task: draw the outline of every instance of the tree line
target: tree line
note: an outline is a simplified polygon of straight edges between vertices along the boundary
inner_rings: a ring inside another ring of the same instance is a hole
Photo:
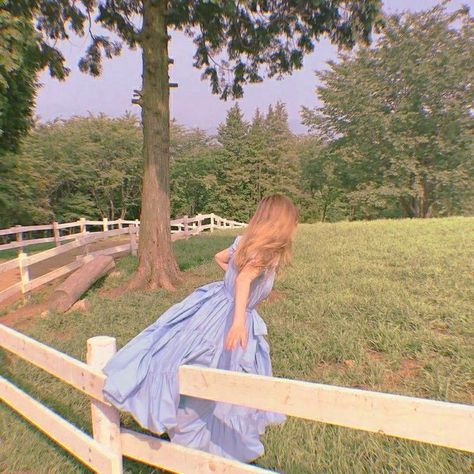
[[[170,162],[171,216],[213,212],[234,219],[247,221],[262,196],[276,191],[291,196],[300,206],[303,221],[441,216],[473,213],[473,70],[474,51],[473,20],[465,8],[449,14],[442,6],[426,12],[386,17],[384,31],[371,47],[363,47],[352,53],[341,54],[338,61],[330,62],[327,69],[317,74],[319,81],[317,92],[321,106],[302,109],[302,121],[308,128],[308,134],[298,136],[290,131],[285,105],[279,101],[263,112],[257,109],[250,120],[246,120],[236,102],[214,135],[171,122]],[[80,117],[36,125],[22,141],[20,147],[4,153],[0,167],[0,227],[21,223],[43,223],[51,220],[68,221],[81,217],[140,218],[143,161],[143,139],[141,124],[135,116],[127,114],[119,118],[100,116]]]

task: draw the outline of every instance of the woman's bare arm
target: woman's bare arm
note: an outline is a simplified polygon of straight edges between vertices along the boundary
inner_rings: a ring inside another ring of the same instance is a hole
[[[253,280],[257,277],[260,272],[258,268],[247,265],[237,276],[235,282],[235,299],[233,321],[232,325],[226,337],[225,344],[225,348],[228,350],[232,350],[239,344],[245,349],[247,342],[247,330],[246,311],[250,290],[250,286]]]
[[[225,271],[227,270],[228,264],[230,258],[230,254],[229,249],[225,249],[215,254],[214,259],[217,264]]]

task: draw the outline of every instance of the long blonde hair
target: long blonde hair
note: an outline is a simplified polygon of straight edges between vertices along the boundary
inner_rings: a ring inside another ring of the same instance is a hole
[[[298,210],[290,199],[278,194],[262,198],[241,239],[234,256],[234,265],[240,270],[250,263],[254,266],[264,269],[281,266],[289,263],[291,259],[292,241],[295,229],[298,222]]]

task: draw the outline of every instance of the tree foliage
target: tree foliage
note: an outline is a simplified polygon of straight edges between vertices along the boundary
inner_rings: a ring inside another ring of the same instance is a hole
[[[319,136],[328,143],[344,189],[347,203],[364,218],[381,214],[392,208],[396,214],[412,217],[423,217],[460,212],[472,197],[473,165],[472,161],[474,124],[472,110],[474,98],[473,77],[474,48],[473,21],[465,8],[449,14],[442,5],[429,11],[388,17],[384,31],[373,48],[362,48],[352,55],[342,55],[339,63],[331,62],[330,69],[318,74],[323,85],[317,89],[322,105],[314,110],[303,109],[304,122]]]
[[[173,255],[167,221],[170,216],[169,146],[170,142],[169,127],[168,41],[170,30],[183,30],[192,37],[196,46],[194,66],[204,69],[203,77],[211,79],[212,91],[223,98],[243,96],[243,84],[262,81],[265,70],[269,76],[285,74],[302,67],[303,55],[313,51],[315,42],[323,35],[328,35],[333,43],[341,47],[352,47],[358,41],[368,41],[373,27],[379,20],[380,0],[339,1],[329,0],[312,1],[290,0],[255,0],[244,2],[233,0],[58,0],[53,2],[49,0],[4,0],[4,8],[9,14],[20,15],[36,23],[35,47],[41,54],[42,65],[48,65],[52,75],[61,78],[67,74],[64,58],[54,42],[68,38],[70,30],[80,36],[89,35],[90,43],[79,63],[80,69],[95,76],[101,74],[102,58],[118,55],[123,45],[141,48],[143,61],[142,88],[136,100],[142,109],[144,166],[141,208],[141,232],[138,252],[139,260],[137,271],[130,284],[130,288],[162,286],[171,289],[179,279],[179,270]],[[112,33],[111,37],[92,31],[96,25]]]
[[[0,156],[7,151],[16,151],[20,139],[26,134],[32,123],[32,116],[37,85],[36,77],[37,71],[42,67],[35,41],[35,32],[31,20],[21,15],[16,16],[7,10],[0,8]],[[3,7],[4,0],[0,0],[0,7]],[[4,169],[0,169],[0,174],[6,173]]]

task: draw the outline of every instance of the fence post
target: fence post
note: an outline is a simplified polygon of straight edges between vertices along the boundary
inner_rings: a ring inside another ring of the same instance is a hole
[[[18,264],[20,273],[21,283],[21,289],[22,295],[25,295],[26,291],[26,286],[29,282],[30,281],[30,277],[27,258],[28,258],[27,254],[25,252],[21,251],[18,254]]]
[[[139,219],[135,219],[136,234],[138,237],[139,233],[139,229],[140,223]]]
[[[80,233],[83,234],[87,232],[87,227],[85,223],[86,219],[82,217],[79,221],[80,221]]]
[[[129,229],[130,243],[131,255],[136,256],[137,254],[137,246],[136,237],[138,229],[139,228],[133,225],[130,225],[128,229]]]
[[[195,217],[198,219],[197,226],[198,224],[198,233],[201,233],[202,231],[202,219],[201,214],[199,214]]]
[[[103,231],[106,232],[108,231],[108,221],[107,217],[104,217],[103,220]]]
[[[55,245],[56,247],[60,246],[60,234],[58,226],[58,223],[55,221],[53,221],[53,233]]]
[[[213,213],[211,213],[210,222],[210,231],[211,233],[214,232],[214,222],[215,214]]]
[[[183,229],[185,238],[188,238],[189,236],[189,232],[188,215],[184,215],[186,216],[183,216]]]
[[[114,407],[97,400],[91,399],[91,413],[93,433],[94,439],[114,452],[117,456],[117,462],[115,464],[114,474],[121,474],[123,470],[122,451],[120,437],[120,414]],[[116,342],[115,338],[104,336],[97,336],[87,339],[87,364],[92,368],[101,371],[107,363],[116,352]]]
[[[23,245],[21,245],[22,239],[23,241],[22,232],[17,231],[16,236],[16,241],[20,243],[19,248],[22,249],[23,247]],[[15,226],[17,229],[22,227],[21,225],[17,225]]]

